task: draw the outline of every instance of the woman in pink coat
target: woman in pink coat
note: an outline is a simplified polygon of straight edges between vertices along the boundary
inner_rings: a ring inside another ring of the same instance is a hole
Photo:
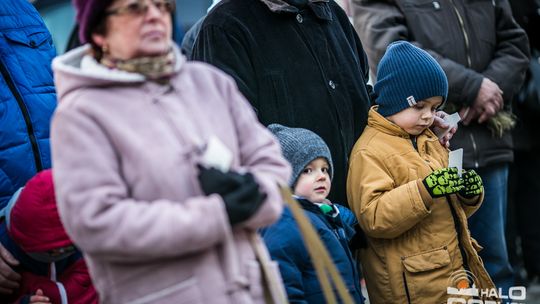
[[[53,64],[59,104],[53,120],[51,136],[57,200],[61,218],[69,235],[85,254],[92,279],[103,303],[263,303],[264,297],[261,269],[254,250],[260,244],[253,234],[256,229],[270,224],[279,218],[282,207],[277,185],[288,181],[290,169],[280,152],[280,148],[270,133],[258,123],[255,114],[230,77],[206,64],[186,62],[171,40],[171,14],[174,9],[174,0],[74,0],[80,29],[80,40],[89,43],[55,59]]]

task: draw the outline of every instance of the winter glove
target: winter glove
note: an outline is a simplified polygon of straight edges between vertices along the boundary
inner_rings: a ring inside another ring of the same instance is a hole
[[[456,193],[464,189],[463,183],[463,179],[459,178],[458,171],[456,168],[443,168],[437,170],[433,172],[424,179],[423,183],[430,195],[434,198],[441,197],[449,194]]]
[[[233,171],[223,172],[220,170],[213,168],[208,168],[198,165],[199,172],[198,177],[200,184],[201,188],[206,195],[216,193],[220,195],[223,195],[232,191],[236,189],[245,182],[246,178],[245,176]]]
[[[231,192],[222,195],[222,196],[231,225],[237,224],[246,220],[250,217],[259,209],[266,197],[266,194],[259,191],[259,186],[251,173],[248,173],[243,176],[245,180],[238,188]]]
[[[464,183],[464,187],[459,193],[462,197],[467,198],[471,198],[480,194],[483,192],[483,185],[481,177],[473,170],[469,170],[471,171],[466,171],[462,176]]]

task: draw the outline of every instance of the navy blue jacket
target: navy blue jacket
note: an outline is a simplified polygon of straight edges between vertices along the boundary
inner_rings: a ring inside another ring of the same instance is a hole
[[[0,5],[0,184],[0,209],[2,209],[15,191],[26,183],[28,179],[41,170],[51,167],[49,141],[49,126],[51,117],[56,105],[56,98],[51,67],[51,61],[56,53],[51,36],[35,8],[26,0],[1,0]]]
[[[305,246],[297,224],[288,206],[279,221],[272,225],[260,231],[273,260],[278,262],[290,303],[325,303],[325,299],[309,254]],[[306,200],[299,200],[307,216],[313,225],[333,260],[349,291],[356,303],[363,303],[357,266],[348,245],[355,233],[354,227],[357,223],[356,217],[349,209],[336,204],[339,210],[340,215],[334,218],[328,215],[323,214],[318,206]]]

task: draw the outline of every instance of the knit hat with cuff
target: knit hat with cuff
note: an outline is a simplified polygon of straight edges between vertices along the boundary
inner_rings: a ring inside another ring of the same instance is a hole
[[[313,132],[309,130],[301,128],[291,128],[278,124],[272,124],[267,127],[276,137],[281,145],[283,156],[288,160],[292,167],[292,174],[289,182],[289,186],[294,187],[300,175],[304,169],[309,163],[318,158],[324,158],[328,162],[330,179],[332,179],[333,175],[333,165],[330,150],[322,138]]]
[[[377,81],[374,87],[374,90],[377,96],[375,103],[379,105],[378,110],[379,114],[386,117],[397,113],[409,107],[413,106],[418,102],[436,96],[442,96],[443,100],[443,105],[446,100],[448,92],[448,80],[443,70],[439,64],[430,54],[408,42],[404,41],[398,41],[390,44],[387,49],[379,64],[377,74]]]

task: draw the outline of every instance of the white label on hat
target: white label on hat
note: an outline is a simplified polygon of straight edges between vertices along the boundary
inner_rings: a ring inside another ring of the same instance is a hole
[[[463,166],[462,168],[463,156],[463,148],[459,148],[459,149],[452,151],[450,151],[449,156],[449,163],[448,167],[450,168],[454,167],[458,169],[458,174],[461,178]]]
[[[417,104],[416,100],[415,100],[414,96],[410,95],[412,96],[407,97],[407,100],[409,104],[409,106],[413,106]]]
[[[201,158],[201,162],[203,166],[209,167],[213,167],[222,171],[225,172],[229,170],[232,163],[233,157],[232,153],[228,147],[220,140],[215,136],[211,136],[206,145],[206,148]]]

